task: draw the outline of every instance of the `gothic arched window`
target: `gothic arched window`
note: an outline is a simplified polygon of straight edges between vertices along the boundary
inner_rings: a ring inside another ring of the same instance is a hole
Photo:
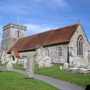
[[[83,56],[83,38],[81,34],[78,38],[77,43],[77,55],[79,56]]]
[[[58,47],[58,56],[62,56],[62,47]]]

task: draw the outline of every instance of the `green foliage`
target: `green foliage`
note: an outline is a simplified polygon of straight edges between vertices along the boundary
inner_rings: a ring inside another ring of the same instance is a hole
[[[54,65],[53,67],[49,68],[42,68],[37,71],[37,73],[45,75],[56,78],[63,80],[68,81],[72,83],[73,83],[84,86],[88,84],[90,84],[90,74],[85,74],[75,73],[64,71],[62,70],[61,72],[58,65]]]
[[[25,79],[25,77],[23,75],[15,73],[16,72],[0,72],[0,90],[58,90],[56,88],[45,83],[41,81],[32,79]]]

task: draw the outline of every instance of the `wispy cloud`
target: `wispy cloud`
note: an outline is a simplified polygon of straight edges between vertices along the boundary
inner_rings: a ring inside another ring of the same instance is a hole
[[[56,7],[64,8],[67,7],[69,5],[67,1],[65,0],[33,0],[33,2],[40,5],[41,4],[42,5],[46,5],[46,6],[50,5],[50,7],[53,7],[51,8]]]
[[[67,0],[28,0],[26,1],[22,0],[24,1],[20,0],[14,0],[10,1],[12,0],[6,0],[8,1],[4,0],[2,1],[0,1],[0,12],[4,14],[5,15],[11,15],[9,14],[14,15],[31,15],[32,12],[43,8],[45,9],[49,8],[47,9],[52,9],[56,8],[62,10],[60,9],[64,9],[68,7],[70,5],[65,1]]]
[[[50,30],[50,29],[55,28],[55,27],[43,24],[39,25],[41,24],[25,24],[25,26],[27,26],[26,36],[27,36],[38,33]]]
[[[71,9],[68,7],[70,7],[69,3],[65,0],[34,0],[30,3],[32,4],[31,7],[39,9],[38,8],[40,9],[41,8],[47,9],[54,10],[58,9],[57,10],[59,9],[60,10],[66,10],[66,8],[67,8]],[[33,6],[33,4],[34,4],[34,5]]]
[[[65,8],[69,7],[69,5],[67,1],[65,0],[50,0],[50,3],[49,4],[51,8],[63,9],[67,9]]]

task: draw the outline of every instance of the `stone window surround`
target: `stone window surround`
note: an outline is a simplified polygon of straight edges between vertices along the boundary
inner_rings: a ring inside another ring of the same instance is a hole
[[[77,56],[82,57],[83,57],[83,36],[81,35],[79,35],[77,41]]]

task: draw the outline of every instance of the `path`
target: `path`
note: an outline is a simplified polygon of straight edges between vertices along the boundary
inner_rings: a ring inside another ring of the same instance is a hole
[[[72,84],[68,82],[56,79],[46,76],[40,75],[35,74],[34,77],[35,79],[43,81],[53,86],[54,86],[60,90],[83,90],[85,89],[77,85]],[[25,72],[17,70],[15,70],[15,72],[19,72],[20,73],[25,74]]]

